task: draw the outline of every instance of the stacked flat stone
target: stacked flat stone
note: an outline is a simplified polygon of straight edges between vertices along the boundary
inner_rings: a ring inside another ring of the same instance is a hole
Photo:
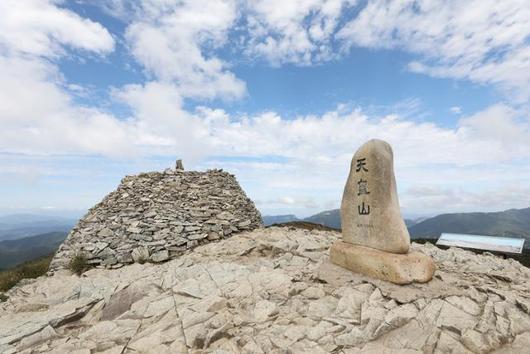
[[[160,262],[177,257],[187,251],[201,244],[224,238],[241,231],[254,229],[262,226],[261,216],[254,204],[244,193],[234,176],[221,170],[211,170],[204,172],[188,171],[168,169],[164,172],[153,172],[125,177],[117,189],[109,194],[98,204],[89,210],[70,233],[55,255],[50,265],[50,273],[67,266],[74,255],[83,255],[91,265],[109,268],[118,268],[126,264],[145,261]]]

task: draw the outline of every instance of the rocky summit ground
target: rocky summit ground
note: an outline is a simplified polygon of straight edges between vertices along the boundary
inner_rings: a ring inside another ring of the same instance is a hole
[[[269,228],[245,232],[228,239],[198,247],[177,259],[161,264],[133,264],[116,270],[92,269],[80,277],[62,272],[17,286],[8,293],[9,301],[0,304],[0,353],[93,353],[97,352],[120,353],[451,353],[530,353],[530,270],[511,260],[504,260],[489,254],[479,255],[458,249],[440,250],[434,246],[413,244],[412,248],[433,256],[437,266],[434,279],[426,284],[399,286],[354,274],[328,263],[328,248],[340,235],[336,232],[282,228]]]

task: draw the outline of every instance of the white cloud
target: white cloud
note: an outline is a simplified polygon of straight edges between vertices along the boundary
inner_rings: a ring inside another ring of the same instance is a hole
[[[145,0],[129,9],[126,39],[134,58],[144,67],[149,79],[144,82],[113,89],[112,98],[126,104],[131,110],[130,116],[121,120],[95,107],[83,107],[74,102],[70,91],[83,92],[83,88],[73,86],[64,79],[55,62],[72,48],[103,54],[113,49],[114,42],[108,31],[98,24],[57,6],[56,2],[12,2],[0,15],[0,124],[0,151],[33,154],[100,154],[106,156],[179,156],[193,167],[212,156],[231,157],[231,161],[221,161],[217,167],[225,167],[236,173],[252,197],[268,204],[319,210],[339,201],[352,154],[366,139],[379,138],[389,141],[395,149],[398,184],[403,186],[404,206],[412,210],[446,209],[449,198],[462,189],[460,207],[497,202],[503,193],[492,193],[489,188],[511,183],[509,197],[523,190],[513,183],[529,182],[530,125],[528,112],[503,104],[497,104],[460,120],[458,126],[450,128],[395,114],[376,116],[366,114],[361,108],[350,110],[341,107],[318,116],[310,115],[288,119],[272,111],[251,115],[230,116],[226,111],[203,106],[192,109],[185,108],[186,98],[240,98],[246,93],[245,84],[232,73],[228,64],[218,54],[243,16],[248,18],[251,30],[246,42],[250,55],[262,55],[272,62],[307,64],[333,58],[333,45],[342,9],[349,4],[340,1],[250,2],[244,8],[250,12],[242,16],[235,1],[193,1]],[[500,17],[507,16],[509,3],[496,9],[493,33],[482,12],[469,21],[474,30],[467,36],[460,13],[467,14],[467,3],[445,7],[438,1],[420,19],[416,10],[411,5],[373,1],[341,33],[341,38],[356,45],[380,48],[400,48],[420,54],[422,58],[414,70],[436,75],[458,77],[520,88],[530,80],[525,71],[518,75],[509,70],[493,78],[495,72],[506,67],[526,68],[524,60],[525,44]],[[22,10],[41,14],[30,22],[18,21]],[[513,16],[515,32],[520,33],[519,25],[523,12]],[[414,188],[435,191],[415,199]],[[413,100],[405,104],[414,110],[418,103]],[[459,15],[451,19],[458,7]]]
[[[256,204],[261,207],[270,207],[274,208],[283,207],[295,208],[306,209],[314,209],[319,207],[319,206],[312,197],[298,196],[283,196],[275,199],[261,200],[257,200]]]
[[[98,153],[107,155],[124,154],[130,152],[131,148],[129,129],[125,124],[106,114],[93,109],[80,107],[73,104],[69,96],[62,90],[57,71],[53,65],[36,59],[9,58],[0,57],[0,99],[3,103],[0,107],[0,151],[35,154]]]
[[[271,111],[253,116],[233,117],[222,110],[203,107],[191,112],[183,109],[181,96],[176,85],[151,81],[143,85],[129,85],[115,91],[113,96],[131,107],[131,116],[122,121],[96,111],[76,108],[56,85],[45,81],[55,74],[50,67],[28,62],[21,72],[27,72],[30,77],[18,76],[28,91],[7,90],[16,83],[7,76],[12,71],[0,70],[0,82],[5,83],[5,90],[0,84],[0,95],[8,99],[30,98],[43,114],[28,120],[22,119],[32,111],[7,111],[15,108],[5,105],[0,115],[8,128],[0,132],[0,150],[30,153],[63,153],[100,154],[111,156],[131,154],[183,157],[187,168],[201,167],[200,161],[206,161],[204,167],[223,167],[236,174],[251,197],[262,202],[261,207],[268,211],[294,209],[306,215],[339,203],[351,156],[361,143],[373,137],[390,141],[395,150],[397,182],[404,189],[402,202],[406,210],[447,210],[457,206],[470,208],[482,196],[491,194],[472,190],[478,186],[483,189],[499,183],[513,186],[529,180],[528,162],[530,158],[530,128],[526,112],[518,111],[505,105],[495,105],[471,116],[462,118],[456,128],[447,128],[394,115],[379,117],[366,115],[360,109],[346,110],[343,106],[319,116],[302,116],[288,120]],[[407,192],[410,188],[426,186],[430,188],[463,189],[470,195],[455,204],[447,204],[448,198],[430,197],[417,198]],[[231,160],[208,161],[209,156],[232,156]],[[15,67],[7,63],[1,67]]]
[[[70,47],[103,54],[113,49],[114,42],[110,34],[99,24],[83,18],[72,12],[57,6],[57,2],[49,1],[30,1],[3,1],[0,5],[0,102],[0,123],[3,127],[0,131],[0,151],[37,154],[45,153],[83,153],[122,154],[131,149],[130,138],[127,126],[113,117],[94,109],[75,105],[63,87],[68,86],[54,63],[55,59],[67,54],[66,49]]]
[[[522,154],[530,154],[530,119],[528,119],[528,112],[521,113],[508,106],[501,104],[490,106],[485,110],[460,120],[460,126],[471,131],[472,136],[476,139],[483,139],[500,145],[501,149],[505,151],[510,156]]]
[[[246,6],[242,17],[246,19],[249,40],[245,43],[247,53],[263,57],[273,64],[291,63],[307,65],[338,58],[337,46],[341,46],[344,54],[353,46],[381,49],[399,49],[418,55],[417,59],[410,61],[408,70],[437,77],[464,79],[483,84],[492,84],[504,90],[517,100],[527,101],[530,97],[530,7],[520,0],[509,0],[505,1],[485,0],[460,1],[456,0],[406,0],[402,1],[372,0],[366,2],[331,0],[326,1],[304,0],[283,1],[275,0],[256,0],[245,2]],[[359,7],[359,13],[350,10],[355,6]]]
[[[1,0],[0,5],[0,53],[6,53],[11,55],[19,53],[42,56],[57,57],[64,53],[63,46],[81,49],[97,53],[106,53],[112,51],[114,47],[114,40],[108,31],[98,23],[83,18],[71,11],[58,7],[59,1],[47,0]]]
[[[436,214],[442,212],[465,212],[488,211],[498,211],[515,208],[527,208],[530,203],[530,188],[526,187],[500,184],[491,188],[480,191],[474,191],[464,187],[456,188],[445,188],[442,186],[431,187],[422,186],[411,188],[403,193],[403,197],[401,203],[405,210],[409,210],[413,213],[418,213],[426,215]]]
[[[322,62],[337,57],[333,42],[342,12],[356,4],[358,0],[295,0],[285,1],[273,0],[187,1],[143,0],[139,3],[133,3],[122,0],[107,0],[102,3],[102,7],[109,13],[128,21],[132,21],[130,39],[135,43],[142,42],[135,50],[135,55],[149,70],[162,71],[154,74],[178,78],[174,70],[177,63],[182,68],[182,63],[171,62],[164,68],[154,64],[160,60],[172,61],[166,54],[176,53],[181,61],[194,63],[194,65],[215,67],[214,72],[219,72],[224,63],[211,52],[207,44],[216,46],[223,45],[230,34],[234,35],[231,45],[231,50],[237,48],[251,57],[260,57],[275,65],[290,63],[305,65]],[[206,52],[211,55],[212,63],[205,59]],[[150,48],[158,49],[153,53],[145,49]],[[148,56],[160,56],[164,58],[149,58]],[[198,66],[194,71],[203,71]],[[182,58],[186,53],[189,58]]]
[[[229,0],[201,1],[143,0],[135,4],[121,0],[108,0],[102,3],[109,12],[124,19],[129,25],[126,36],[134,56],[155,79],[176,82],[183,96],[203,98],[240,98],[246,93],[245,84],[230,71],[230,65],[222,59],[217,50],[223,48],[238,54],[244,53],[252,58],[263,58],[274,66],[292,62],[297,65],[309,65],[337,59],[353,46],[381,49],[398,49],[416,55],[408,65],[408,70],[437,77],[464,79],[501,88],[515,101],[526,101],[530,96],[530,7],[519,0],[475,0],[462,2],[457,0],[406,0],[402,1],[372,0],[365,3],[354,0]]]
[[[295,209],[316,211],[328,207],[332,199],[339,204],[351,157],[357,148],[368,139],[380,138],[390,142],[394,149],[398,185],[402,191],[402,204],[407,212],[422,213],[451,210],[494,210],[510,204],[509,198],[502,200],[502,191],[507,187],[517,191],[526,183],[530,183],[528,163],[530,159],[530,130],[526,113],[516,111],[505,105],[495,105],[471,116],[462,118],[457,128],[445,128],[432,123],[420,123],[397,116],[370,117],[357,110],[348,112],[340,111],[331,111],[321,116],[305,116],[287,120],[272,112],[264,113],[258,116],[232,119],[222,112],[203,109],[201,113],[210,133],[210,140],[217,155],[240,156],[271,156],[263,162],[255,161],[213,161],[204,167],[224,167],[237,174],[246,189],[252,197],[261,201],[261,207],[269,213],[280,207],[285,210],[285,201],[296,201]],[[449,203],[450,195],[442,198],[427,192],[440,190],[463,191],[458,198]],[[424,197],[418,199],[411,191],[423,187]],[[527,198],[515,198],[513,206],[523,206]],[[310,208],[303,200],[309,196],[314,197],[314,203]],[[279,203],[286,195],[292,199],[283,199],[284,204]],[[486,201],[490,204],[481,204],[478,200]],[[489,124],[494,124],[491,129],[487,129]],[[213,114],[217,118],[209,120]],[[271,199],[263,199],[264,194]],[[507,198],[514,195],[514,190]]]
[[[210,136],[208,122],[198,116],[187,111],[182,108],[182,99],[179,88],[172,84],[157,82],[150,82],[143,85],[129,85],[114,91],[114,96],[131,107],[133,114],[128,121],[138,133],[135,146],[142,149],[143,154],[148,155],[160,154],[165,155],[182,156],[189,160],[195,161],[215,151]],[[216,115],[212,115],[209,119],[214,120]]]
[[[346,156],[364,141],[375,137],[387,140],[403,153],[402,163],[413,164],[418,162],[417,153],[421,151],[422,160],[444,164],[470,165],[485,162],[491,157],[498,157],[505,153],[514,152],[524,139],[530,140],[530,134],[527,119],[515,121],[516,112],[507,106],[497,104],[471,117],[462,119],[460,126],[455,129],[443,128],[431,122],[419,123],[392,115],[381,117],[368,117],[359,110],[343,112],[331,111],[319,116],[303,116],[290,120],[285,119],[273,112],[268,112],[255,116],[229,120],[228,116],[219,114],[219,112],[203,108],[201,114],[211,119],[208,123],[211,137],[215,138],[216,150],[228,154],[257,156],[262,155],[275,155],[290,158],[305,159],[321,163]],[[530,149],[518,149],[518,156],[530,157]],[[484,126],[493,122],[499,129],[485,130]]]
[[[143,65],[147,72],[159,80],[176,84],[181,95],[186,97],[205,98],[241,98],[246,92],[245,83],[228,70],[226,63],[211,53],[211,49],[217,48],[226,42],[228,32],[236,18],[236,2],[229,0],[193,0],[179,2],[144,0],[138,8],[133,21],[127,28],[125,37],[136,60]]]
[[[339,19],[344,8],[352,5],[357,1],[347,0],[296,0],[292,1],[272,0],[252,0],[247,2],[248,10],[247,17],[249,37],[246,50],[248,54],[262,56],[275,65],[288,62],[305,65],[323,61],[336,57],[333,47],[333,37],[336,31]]]
[[[421,55],[421,59],[413,61],[408,65],[410,70],[438,77],[465,79],[484,84],[493,84],[516,94],[524,101],[530,97],[530,44],[528,40],[530,36],[530,8],[524,1],[516,0],[499,1],[493,0],[480,0],[466,1],[450,0],[419,1],[409,0],[401,1],[371,0],[361,11],[357,17],[353,19],[341,29],[337,36],[349,46],[355,45],[363,47],[400,49]]]
[[[449,111],[452,113],[457,114],[457,115],[462,113],[462,111],[461,107],[457,106],[454,106],[450,107]]]

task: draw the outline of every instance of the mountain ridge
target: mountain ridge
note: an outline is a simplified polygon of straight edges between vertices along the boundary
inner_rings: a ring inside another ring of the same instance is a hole
[[[77,221],[75,218],[64,217],[45,215],[26,213],[21,213],[17,214],[0,215],[0,241],[20,239],[33,236],[38,234],[42,234],[52,232],[68,232],[73,228]]]
[[[505,236],[522,237],[526,239],[525,248],[530,248],[530,208],[517,209],[513,208],[507,210],[495,212],[444,213],[430,218],[409,219],[405,219],[411,238],[429,238],[434,239],[439,237],[442,232],[455,233],[478,234],[496,236]],[[340,208],[324,211],[303,219],[298,219],[293,214],[294,219],[289,221],[296,221],[300,220],[319,224],[336,229],[340,229]]]
[[[426,220],[412,226],[409,230],[412,236],[418,236],[435,238],[444,232],[479,234],[494,236],[518,236],[530,240],[530,208],[522,209],[509,209],[504,211],[494,212],[451,213],[442,214]]]
[[[50,232],[13,240],[8,240],[0,241],[0,270],[11,268],[26,261],[28,261],[54,253],[67,236],[67,232],[57,231],[59,232]]]

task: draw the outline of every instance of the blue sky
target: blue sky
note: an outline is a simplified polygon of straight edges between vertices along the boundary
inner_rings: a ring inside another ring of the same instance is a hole
[[[0,213],[47,211],[66,213],[86,210],[117,186],[123,175],[171,167],[176,158],[183,158],[186,169],[223,168],[234,173],[263,214],[293,213],[303,217],[339,205],[352,153],[365,141],[373,137],[386,140],[393,146],[401,205],[406,216],[429,215],[445,212],[502,210],[530,206],[530,10],[519,1],[457,1],[251,0],[171,0],[107,1],[7,0],[0,3],[0,129]]]

